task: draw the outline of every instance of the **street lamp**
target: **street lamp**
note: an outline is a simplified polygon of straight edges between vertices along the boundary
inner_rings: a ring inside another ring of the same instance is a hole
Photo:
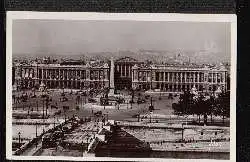
[[[44,118],[44,97],[42,101],[43,103],[43,120]]]
[[[184,135],[184,131],[183,122],[182,125],[182,129],[181,127],[182,131],[182,140],[183,142]]]
[[[84,153],[84,143],[82,139],[82,153]]]
[[[19,141],[19,149],[21,146],[21,132],[18,133]]]
[[[54,116],[54,129],[55,127],[55,114]]]
[[[37,136],[37,121],[36,123],[36,138]]]

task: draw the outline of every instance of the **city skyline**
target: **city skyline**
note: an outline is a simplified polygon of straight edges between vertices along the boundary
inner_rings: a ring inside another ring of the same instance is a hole
[[[42,55],[49,55],[53,56],[60,55],[64,56],[71,55],[90,55],[93,53],[99,53],[101,54],[110,53],[114,54],[120,51],[130,51],[136,54],[142,50],[146,50],[155,51],[155,53],[165,53],[159,55],[169,56],[173,56],[173,53],[180,53],[192,57],[198,57],[206,59],[206,60],[215,61],[219,58],[220,61],[230,60],[230,24],[224,23],[218,23],[172,22],[155,22],[133,21],[67,21],[59,20],[55,21],[43,20],[15,20],[13,23],[13,55],[18,56],[25,55],[29,56]]]

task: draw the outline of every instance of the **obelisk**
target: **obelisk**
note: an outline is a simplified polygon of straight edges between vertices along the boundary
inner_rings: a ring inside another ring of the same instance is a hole
[[[114,84],[114,62],[113,57],[111,57],[111,61],[110,74],[110,83],[109,96],[115,95],[114,94],[114,87],[115,89]]]

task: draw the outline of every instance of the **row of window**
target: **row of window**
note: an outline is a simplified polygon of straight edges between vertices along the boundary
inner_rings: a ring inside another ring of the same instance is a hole
[[[222,74],[213,74],[211,73],[207,76],[202,73],[199,73],[199,76],[198,73],[187,73],[186,76],[186,78],[184,74],[180,75],[181,74],[176,75],[176,73],[174,73],[170,72],[168,75],[166,72],[165,77],[165,81],[170,82],[203,82],[206,80],[209,82],[219,82],[217,83],[223,82]],[[157,72],[155,76],[152,76],[151,76],[149,72],[139,72],[138,75],[134,75],[134,79],[137,80],[137,79],[140,81],[149,81],[153,80],[158,81],[164,81],[164,72]],[[152,79],[150,78],[152,77]]]

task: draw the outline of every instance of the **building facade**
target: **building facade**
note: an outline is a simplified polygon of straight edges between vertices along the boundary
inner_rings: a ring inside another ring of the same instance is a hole
[[[96,65],[92,65],[88,64],[84,65],[56,64],[38,64],[17,64],[13,67],[14,69],[14,84],[20,89],[27,89],[32,88],[43,83],[45,84],[47,88],[62,88],[75,89],[100,88],[104,88],[109,87],[109,68],[108,64]]]
[[[114,61],[114,85],[115,89],[131,89],[129,88],[147,90],[152,89],[156,89],[167,92],[183,92],[183,90],[189,90],[194,87],[200,92],[205,91],[213,92],[220,88],[220,90],[225,91],[228,89],[228,70],[223,66],[214,67],[191,65],[173,65],[147,64],[128,57],[125,57]],[[72,89],[87,89],[91,88],[95,89],[110,88],[110,66],[106,63],[88,64],[90,63],[82,64],[71,63],[57,64],[45,64],[41,63],[23,64],[13,64],[12,74],[13,78],[12,83],[18,89],[29,89],[34,87],[38,87],[43,83],[48,88],[55,89],[59,88]]]
[[[152,89],[159,89],[166,92],[183,92],[183,90],[189,90],[194,87],[199,91],[213,92],[219,88],[223,91],[227,90],[227,70],[222,66],[218,67],[196,66],[185,66],[181,65],[177,66],[163,65],[140,65],[142,66],[135,65],[132,69],[132,85],[133,89],[143,89],[147,90]]]
[[[125,88],[130,89],[132,88],[132,67],[136,64],[141,64],[142,62],[137,61],[137,60],[130,57],[125,57],[115,60],[115,71],[114,69],[115,85],[116,89],[118,89],[120,90]]]

